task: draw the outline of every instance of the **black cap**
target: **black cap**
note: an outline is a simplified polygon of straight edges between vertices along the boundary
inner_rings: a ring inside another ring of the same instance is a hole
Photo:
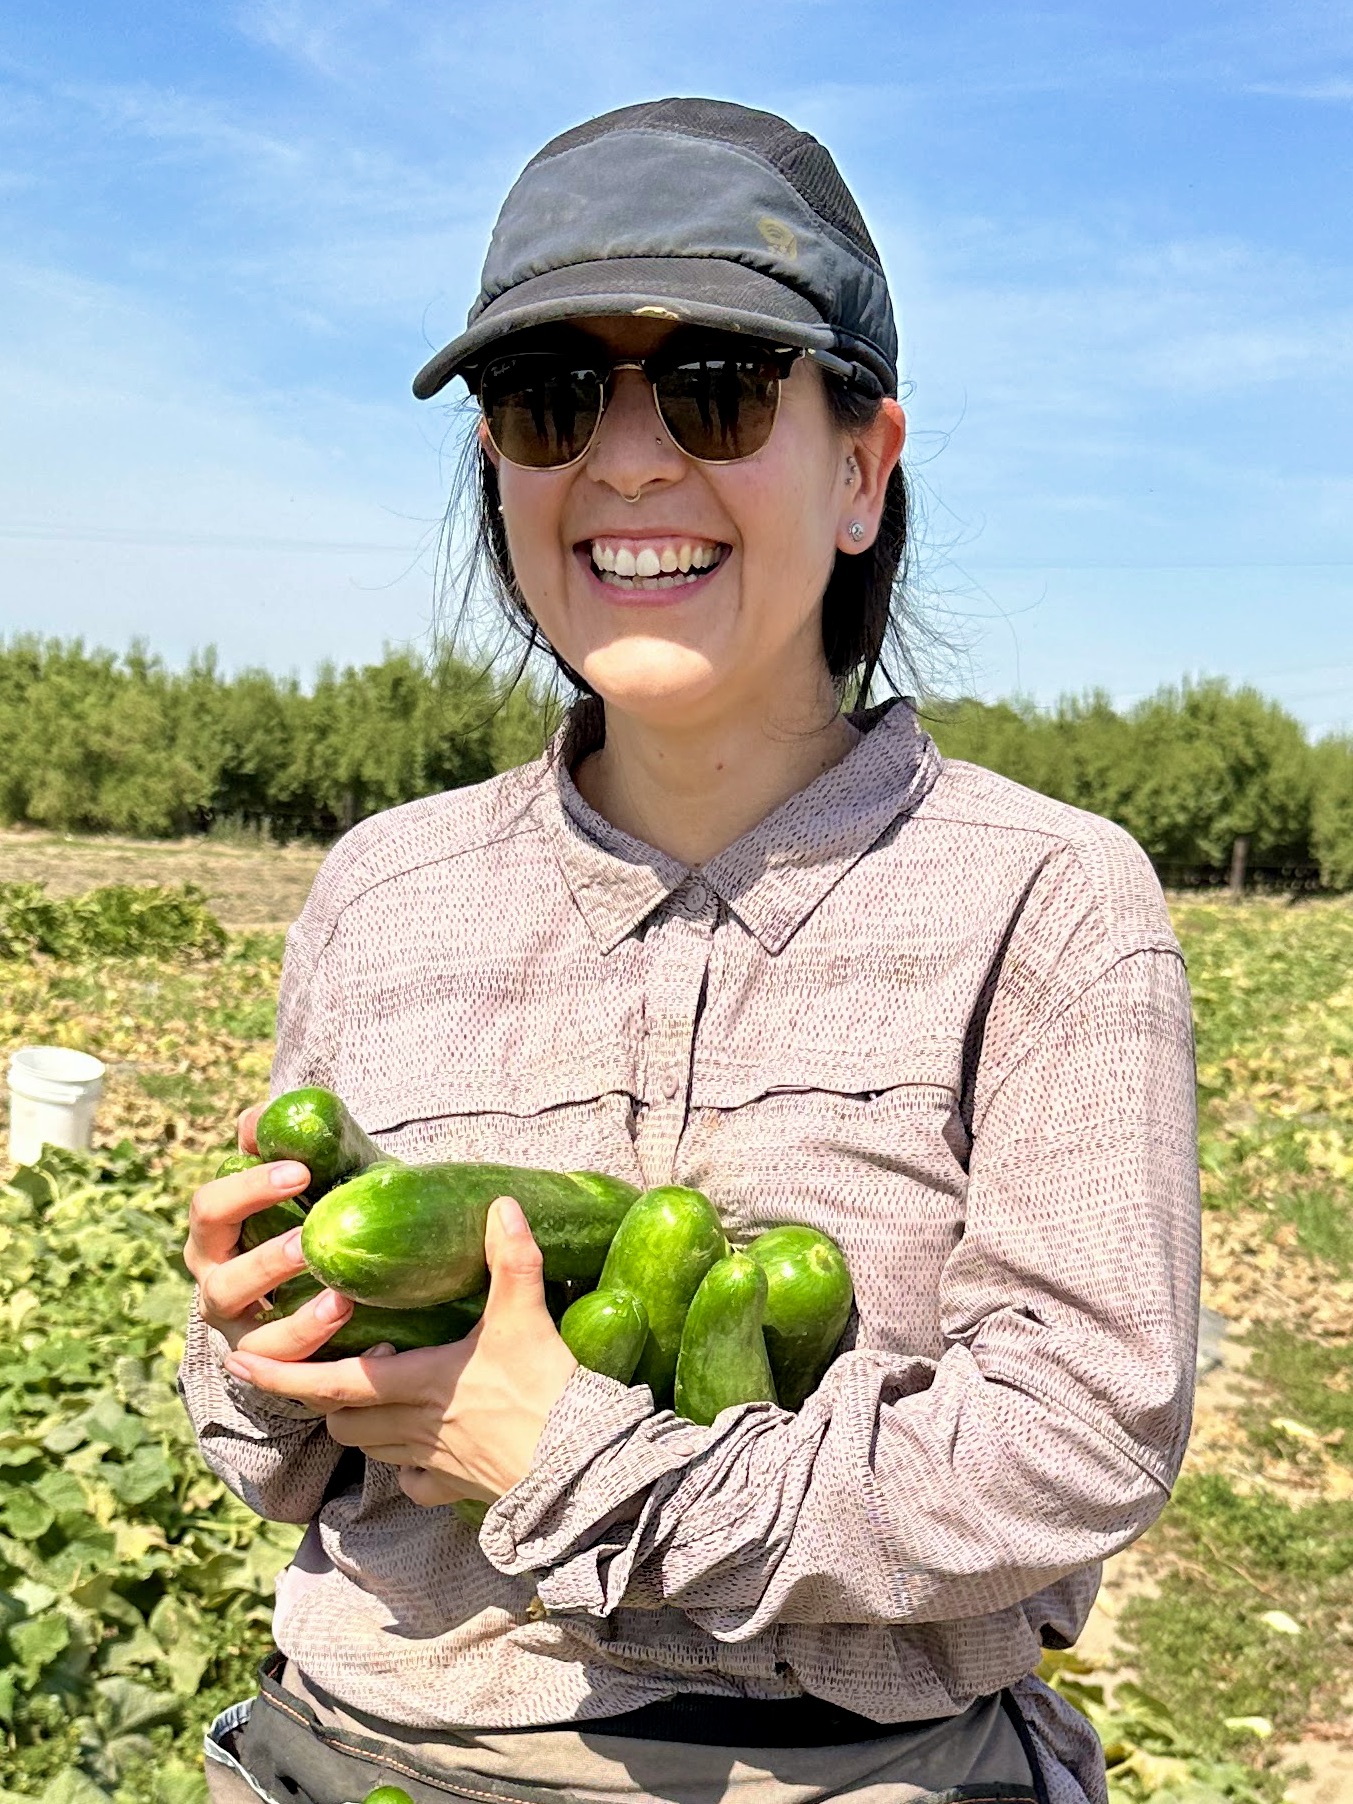
[[[816,139],[773,114],[714,99],[673,98],[620,108],[553,138],[526,166],[501,208],[466,331],[437,353],[414,378],[414,395],[428,399],[510,333],[573,317],[639,315],[739,331],[794,347],[833,354],[850,365],[860,388],[896,394],[898,341],[888,287],[874,243],[830,154]]]

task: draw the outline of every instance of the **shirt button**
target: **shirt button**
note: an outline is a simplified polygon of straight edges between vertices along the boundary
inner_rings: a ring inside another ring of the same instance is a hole
[[[709,897],[709,892],[705,884],[699,880],[694,880],[689,887],[689,901],[691,909],[697,912],[701,911],[706,907]]]
[[[679,1077],[673,1072],[668,1074],[663,1081],[662,1088],[664,1097],[669,1100],[674,1099],[680,1087]]]

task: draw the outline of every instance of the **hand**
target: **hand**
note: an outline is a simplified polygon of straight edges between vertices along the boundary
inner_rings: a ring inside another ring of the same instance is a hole
[[[491,1286],[482,1319],[465,1339],[444,1347],[310,1365],[293,1365],[260,1356],[242,1344],[226,1361],[227,1369],[260,1389],[295,1398],[325,1412],[330,1433],[339,1443],[360,1448],[371,1458],[398,1466],[400,1487],[414,1502],[431,1507],[470,1497],[490,1502],[514,1486],[529,1470],[544,1423],[577,1366],[546,1309],[540,1253],[517,1201],[500,1197],[489,1210],[485,1246]]]
[[[207,1182],[195,1192],[190,1209],[190,1231],[183,1258],[199,1289],[199,1308],[204,1320],[224,1335],[229,1345],[284,1361],[307,1360],[352,1313],[352,1302],[327,1289],[286,1319],[256,1327],[263,1300],[277,1285],[305,1269],[298,1228],[245,1253],[238,1249],[239,1225],[249,1216],[304,1190],[310,1179],[305,1165],[283,1160]],[[242,1151],[258,1152],[254,1128],[262,1109],[261,1105],[240,1116],[239,1143]]]

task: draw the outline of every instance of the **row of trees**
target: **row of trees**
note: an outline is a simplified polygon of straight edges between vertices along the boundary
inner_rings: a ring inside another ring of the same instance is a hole
[[[1250,878],[1287,887],[1353,888],[1353,737],[1330,736],[1312,745],[1295,719],[1251,688],[1209,681],[1164,688],[1129,710],[1117,712],[1105,695],[1063,699],[1050,711],[1017,702],[986,705],[968,700],[922,709],[927,725],[946,755],[986,766],[1049,795],[1118,821],[1142,844],[1166,883],[1207,883]]]
[[[0,646],[0,822],[156,836],[240,823],[282,836],[329,838],[366,815],[409,798],[477,781],[540,751],[549,710],[528,684],[513,691],[446,651],[427,663],[401,651],[363,668],[322,667],[311,687],[258,670],[225,677],[210,654],[175,672],[139,647],[122,657],[77,643],[20,638]],[[1053,796],[1117,820],[1141,842],[1167,882],[1220,882],[1246,863],[1252,878],[1291,885],[1353,889],[1353,737],[1309,743],[1297,721],[1252,689],[1206,682],[1170,688],[1121,713],[1103,695],[1064,700],[1048,711],[1023,703],[930,703],[922,716],[945,753],[987,766]]]
[[[225,677],[210,653],[176,672],[138,646],[124,657],[76,643],[20,638],[0,647],[0,822],[27,822],[56,829],[161,836],[203,831],[221,822],[263,829],[277,836],[329,838],[370,813],[414,797],[482,780],[539,752],[545,733],[540,702],[525,686],[508,696],[502,684],[447,653],[427,663],[405,652],[362,668],[321,667],[311,688],[257,669]]]

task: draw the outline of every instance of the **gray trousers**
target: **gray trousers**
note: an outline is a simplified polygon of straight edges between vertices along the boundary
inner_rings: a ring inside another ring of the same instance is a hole
[[[712,1746],[625,1737],[589,1729],[427,1731],[392,1724],[348,1710],[290,1667],[262,1674],[260,1695],[223,1712],[207,1733],[204,1762],[211,1804],[358,1804],[378,1784],[400,1785],[417,1804],[445,1804],[447,1797],[483,1804],[835,1804],[1045,1804],[1046,1795],[1017,1705],[1005,1694],[979,1700],[953,1719],[884,1731],[874,1740],[820,1747],[768,1748]]]

